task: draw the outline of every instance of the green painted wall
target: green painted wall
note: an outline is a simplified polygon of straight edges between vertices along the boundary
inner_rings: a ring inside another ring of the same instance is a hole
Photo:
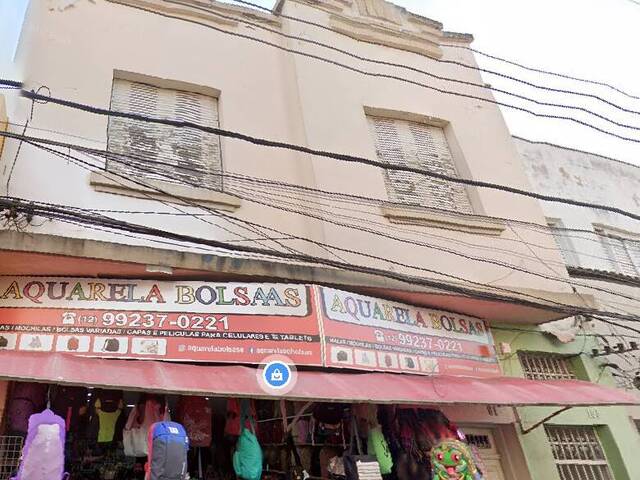
[[[594,425],[606,454],[615,480],[636,480],[640,478],[640,437],[631,420],[627,407],[595,407],[571,409],[546,422],[551,425]],[[598,348],[594,337],[581,335],[569,344],[563,344],[550,335],[544,334],[535,327],[502,325],[493,329],[496,345],[504,342],[511,345],[512,354],[500,355],[503,373],[508,376],[524,377],[517,353],[519,350],[537,352],[544,352],[573,355],[571,361],[578,378],[613,387],[615,383],[609,369],[600,367],[606,360],[590,357],[591,348]],[[540,427],[525,435],[518,433],[531,475],[533,480],[560,480],[544,427]],[[554,407],[528,407],[517,409],[525,428],[532,425],[558,409]]]

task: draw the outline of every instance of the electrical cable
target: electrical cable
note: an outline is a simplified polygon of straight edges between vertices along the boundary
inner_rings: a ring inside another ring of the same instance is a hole
[[[321,264],[338,269],[367,274],[397,280],[401,282],[433,288],[441,291],[490,300],[501,301],[550,310],[565,314],[588,314],[595,310],[590,308],[581,308],[547,301],[555,306],[546,305],[527,300],[486,292],[480,292],[458,285],[449,284],[438,281],[360,265],[346,263],[304,254],[300,255],[278,252],[256,247],[240,245],[234,245],[218,240],[208,239],[171,231],[165,231],[155,228],[122,221],[110,217],[82,214],[76,211],[70,212],[50,205],[45,207],[39,206],[40,202],[7,197],[1,197],[0,204],[7,208],[13,208],[20,211],[26,210],[35,215],[47,218],[56,218],[60,216],[77,220],[82,220],[88,223],[145,235],[151,235],[184,242],[221,248],[229,251],[253,253],[266,256],[315,264]],[[599,315],[628,321],[630,317],[612,312],[597,311]]]
[[[407,52],[435,62],[455,65],[467,69],[489,74],[534,88],[546,91],[568,95],[575,95],[596,100],[625,112],[632,113],[636,111],[627,109],[613,102],[599,96],[591,93],[555,88],[533,83],[501,72],[458,61],[434,57],[423,53],[410,51],[412,52]],[[248,1],[242,0],[229,0],[233,2],[253,7],[274,14],[279,17],[299,23],[316,27],[360,43],[389,48],[386,44],[367,39],[355,38],[343,32],[338,31],[328,26],[308,20],[284,14],[280,12],[274,12],[270,9]],[[634,99],[640,99],[640,97],[636,97],[628,94],[627,96]],[[456,47],[455,45],[447,44],[442,46]]]
[[[600,291],[632,300],[636,300],[636,298],[610,291],[610,290],[567,280],[563,278],[557,278],[535,272],[506,263],[493,260],[466,255],[444,247],[440,247],[411,240],[398,239],[395,235],[390,235],[382,232],[378,232],[369,228],[362,227],[356,229],[372,234],[385,237],[395,241],[402,241],[412,244],[438,250],[455,255],[461,256],[466,259],[489,263],[536,276],[555,281],[566,283],[570,285],[578,285],[587,288]],[[353,228],[353,222],[347,224],[337,222],[329,218],[309,214],[308,208],[304,211],[289,209],[284,210],[295,213],[343,227],[349,228]],[[242,192],[233,192],[240,198],[250,202],[258,203],[282,210],[282,200],[278,206],[255,200],[261,196],[257,193],[250,197],[245,196]],[[138,165],[138,168],[146,169],[147,173],[158,175],[157,170],[150,170]],[[111,161],[117,161],[112,156]],[[131,162],[126,162],[130,166]],[[238,220],[231,217],[234,221]],[[286,235],[282,232],[278,232],[284,235]],[[327,246],[321,246],[322,249]],[[142,185],[147,187],[147,184]]]
[[[120,112],[52,97],[45,97],[36,93],[23,90],[23,95],[27,98],[45,100],[66,107],[100,115],[124,118],[172,126],[180,128],[191,128],[205,132],[262,146],[280,148],[321,157],[329,158],[349,163],[357,163],[384,169],[414,173],[437,179],[459,184],[505,192],[532,198],[543,201],[590,208],[619,214],[635,220],[640,220],[640,215],[615,207],[553,196],[524,190],[519,188],[482,181],[457,177],[436,172],[408,166],[401,166],[348,154],[329,152],[295,144],[256,137],[235,131],[201,125],[191,122],[157,118],[131,113]]]
[[[506,289],[497,287],[491,287],[498,290],[505,291],[532,298],[545,301],[565,307],[570,307],[570,306],[556,302],[551,301],[538,297],[528,294],[524,294],[520,292],[515,292],[511,290]],[[453,277],[464,282],[465,281],[469,283],[475,283],[481,286],[481,287],[485,287],[485,285],[481,283],[471,281],[460,277],[456,278],[455,276],[441,272],[434,272],[439,275]],[[333,246],[334,245],[321,244],[321,245],[343,251],[347,251],[349,253],[353,253],[357,255],[366,255],[361,252],[348,250]],[[43,147],[33,143],[34,146],[57,153],[60,155],[64,155],[60,152],[57,152],[54,150]],[[321,243],[312,240],[306,239],[302,237],[295,237],[301,240],[316,244]],[[283,234],[283,232],[261,225],[264,228]],[[376,258],[383,261],[392,262],[387,259],[378,257]],[[633,318],[628,315],[623,315],[624,319]],[[413,269],[417,267],[411,266],[406,266]],[[243,220],[243,222],[252,223],[247,221]],[[620,314],[616,314],[618,319]],[[226,215],[220,212],[218,212],[222,215]],[[83,160],[76,159],[81,162]],[[257,225],[256,223],[252,225]]]
[[[270,190],[293,191],[306,195],[324,198],[329,198],[346,203],[361,206],[394,206],[395,204],[384,199],[321,189],[279,181],[228,172],[219,173],[213,172],[205,173],[198,169],[183,165],[180,169],[202,175],[214,177],[219,176],[241,182],[268,186]],[[599,235],[592,230],[561,227],[551,227],[547,224],[541,224],[514,219],[476,214],[472,215],[451,210],[447,210],[423,204],[416,204],[411,206],[454,218],[467,218],[471,216],[478,221],[495,223],[500,222],[511,224],[552,236],[556,233],[567,232],[580,233],[592,236]],[[161,161],[157,156],[151,157],[138,154],[134,155],[121,152],[117,153],[70,143],[55,141],[40,137],[25,137],[35,141],[102,156],[110,156],[114,155],[134,161],[174,167],[174,164]],[[65,133],[61,131],[34,127],[30,124],[28,129],[43,131],[102,144],[104,141]],[[576,239],[601,244],[601,240],[562,233],[562,238]],[[608,258],[595,256],[571,250],[569,252],[577,253],[602,260],[608,260]],[[640,240],[626,239],[627,241],[640,244]],[[21,127],[24,125],[7,122],[11,125]],[[118,213],[118,211],[106,210],[105,213]],[[516,137],[532,143],[545,143],[532,141]],[[371,212],[358,211],[361,213],[372,214]],[[620,160],[611,159],[618,162],[626,163]],[[397,205],[407,208],[406,204]],[[539,245],[532,245],[541,248],[546,248]]]
[[[545,275],[491,259],[480,258],[465,254],[447,248],[424,243],[420,243],[408,240],[400,240],[395,236],[377,232],[368,228],[362,227],[356,229],[364,232],[385,237],[389,239],[417,245],[441,251],[462,257],[468,260],[472,260],[495,265],[551,280],[574,285],[574,284],[595,290],[599,290],[612,295],[617,295],[632,300],[636,300],[636,298],[617,293],[606,289],[569,281],[563,278],[556,278]],[[281,201],[278,206],[257,200],[259,195],[246,196],[240,192],[231,192],[243,200],[298,214],[346,228],[356,228],[351,224],[340,223],[328,218],[310,214],[308,209],[301,211],[283,207]],[[299,240],[310,242],[324,249],[331,248],[340,250],[340,248],[333,245],[329,245],[300,237],[293,236]],[[151,170],[145,167],[138,166],[148,174],[158,175],[157,170]],[[418,267],[411,265],[399,264],[403,267],[417,269]],[[291,235],[277,230],[269,229],[283,235]],[[376,259],[390,262],[394,262],[388,259],[378,258]],[[456,280],[471,281],[458,277],[454,277]],[[245,220],[235,219],[237,221],[252,223]],[[347,253],[361,253],[346,250]],[[485,286],[483,283],[474,282],[481,286]],[[224,216],[226,215],[218,211],[218,215]],[[437,273],[431,270],[425,270],[431,273]],[[254,226],[260,226],[258,224],[251,224]],[[141,183],[144,187],[148,184]],[[192,186],[198,186],[193,183]],[[262,228],[268,228],[263,225]]]
[[[579,82],[606,87],[623,95],[635,100],[640,100],[640,97],[626,92],[614,86],[607,83],[578,77],[527,66],[514,61],[499,57],[467,46],[447,44],[443,44],[443,47],[467,49],[476,54],[521,68],[532,72],[544,74]]]
[[[615,138],[634,143],[640,143],[640,138],[627,137],[575,118],[561,115],[544,114],[527,108],[474,95],[459,92],[455,92],[405,78],[400,76],[367,71],[347,64],[338,62],[324,57],[287,47],[249,35],[237,32],[233,32],[205,23],[192,19],[184,18],[143,7],[138,5],[134,6],[127,4],[128,7],[140,10],[163,17],[199,25],[221,33],[253,41],[290,53],[313,59],[349,70],[369,77],[391,79],[421,87],[444,94],[467,98],[501,106],[542,118],[561,120],[575,123]],[[217,15],[221,15],[213,12],[208,12]],[[243,22],[245,20],[237,20]]]
[[[418,68],[409,65],[379,60],[356,54],[348,50],[342,49],[323,42],[295,35],[288,34],[282,31],[268,27],[260,23],[253,22],[243,18],[227,15],[189,3],[173,0],[164,0],[165,3],[187,7],[197,11],[202,11],[227,20],[239,22],[284,38],[321,47],[350,57],[368,63],[403,69],[424,75],[442,81],[480,88],[509,96],[541,106],[573,110],[582,112],[619,127],[640,131],[640,127],[617,122],[603,115],[581,106],[552,103],[546,102],[498,88],[482,83],[478,83],[440,75]],[[625,112],[640,115],[640,111],[622,108],[614,104],[613,106]]]

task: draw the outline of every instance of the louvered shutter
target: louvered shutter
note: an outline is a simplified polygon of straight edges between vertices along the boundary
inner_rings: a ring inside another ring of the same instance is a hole
[[[624,239],[604,234],[600,234],[600,238],[611,265],[611,270],[625,275],[638,276],[639,271],[634,264],[634,260],[632,257]]]
[[[579,266],[579,262],[574,250],[573,245],[571,241],[563,230],[562,224],[554,221],[548,223],[556,243],[560,251],[562,258],[567,266]]]
[[[116,117],[109,117],[108,147],[109,153],[129,155],[128,157],[116,156],[108,158],[107,169],[127,176],[151,178],[159,180],[222,190],[222,168],[219,136],[191,128],[174,127],[145,121]],[[218,127],[218,103],[216,98],[191,92],[164,88],[125,80],[115,79],[113,84],[111,110],[179,121],[187,121],[201,125],[213,127]]]
[[[452,176],[457,176],[452,156],[442,128],[421,123],[373,116],[368,116],[369,126],[374,139],[379,160],[398,166],[409,166]],[[389,197],[392,202],[410,205],[421,205],[466,213],[473,213],[469,198],[464,186],[414,173],[385,170],[385,179]]]

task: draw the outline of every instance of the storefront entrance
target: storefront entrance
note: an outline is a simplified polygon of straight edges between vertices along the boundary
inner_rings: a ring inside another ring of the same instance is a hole
[[[502,466],[501,456],[496,443],[493,429],[469,428],[463,428],[467,437],[467,442],[473,447],[477,448],[484,465],[485,480],[506,480]]]

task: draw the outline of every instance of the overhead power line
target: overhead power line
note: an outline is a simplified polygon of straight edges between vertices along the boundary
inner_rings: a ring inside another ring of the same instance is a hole
[[[239,32],[233,32],[193,19],[172,15],[136,5],[126,5],[130,7],[163,17],[199,25],[212,30],[228,35],[253,41],[279,50],[313,59],[345,69],[356,73],[375,78],[385,78],[417,86],[448,95],[475,100],[508,108],[537,117],[572,122],[609,136],[633,143],[640,143],[640,138],[628,137],[597,126],[588,122],[568,116],[542,113],[523,107],[504,102],[497,101],[493,99],[460,92],[456,92],[424,83],[408,79],[401,76],[368,71],[351,65],[339,62],[324,57],[288,47],[266,40]],[[210,14],[221,16],[221,14],[209,11]],[[247,23],[245,19],[236,19],[240,22]]]
[[[455,65],[466,69],[478,71],[499,77],[534,88],[555,93],[559,93],[567,95],[574,95],[597,100],[605,104],[625,112],[632,113],[636,111],[628,109],[595,94],[551,87],[538,84],[528,81],[497,71],[458,61],[441,58],[437,58],[418,52],[410,52],[410,53],[438,63],[449,64]],[[277,16],[294,22],[312,26],[321,29],[329,31],[337,35],[362,43],[388,48],[388,45],[368,39],[357,39],[345,33],[337,31],[329,26],[309,20],[281,13],[282,12],[274,12]],[[248,6],[272,13],[272,10],[255,3],[244,0],[230,0],[230,1]],[[576,78],[577,81],[607,86],[620,93],[633,99],[640,99],[640,97],[627,94],[616,88],[596,81],[586,80]],[[441,46],[457,47],[457,45],[446,44]],[[469,49],[477,53],[482,54],[477,50]],[[563,75],[550,72],[550,74],[559,75]]]
[[[620,127],[639,131],[640,127],[619,122],[582,106],[571,105],[547,102],[488,85],[483,82],[479,83],[436,74],[431,71],[418,68],[405,64],[370,58],[330,44],[303,36],[289,34],[277,29],[271,28],[260,23],[251,21],[245,18],[223,14],[204,7],[200,7],[193,4],[174,0],[163,0],[167,3],[184,6],[199,11],[206,12],[217,17],[232,21],[236,21],[281,37],[320,47],[368,63],[390,67],[398,68],[423,75],[446,82],[475,87],[483,90],[487,90],[530,102],[536,105],[578,111],[593,116],[613,125]],[[611,102],[607,102],[610,106],[627,113],[640,115],[640,111],[621,107]]]
[[[336,250],[386,262],[409,268],[420,270],[451,278],[455,280],[470,283],[482,287],[487,287],[482,283],[469,280],[462,277],[430,269],[405,264],[388,259],[375,256],[358,251],[343,248],[309,239],[304,237],[296,236],[263,225],[259,225],[249,221],[236,219],[246,224],[253,226],[259,226],[273,232],[283,235],[290,235],[292,238],[307,242],[325,249]],[[28,143],[55,154],[63,158],[68,160],[72,158],[85,166],[98,167],[71,156],[67,153],[58,152],[54,150],[28,141]],[[504,291],[509,293],[522,295],[533,298],[537,300],[546,300],[539,297],[491,285],[492,289]],[[134,182],[162,193],[167,194],[165,191],[149,185],[138,180],[134,180]],[[255,195],[250,197],[241,197],[248,201],[260,204],[262,203],[256,200]],[[157,170],[142,168],[150,174],[157,175]],[[516,268],[508,264],[501,263],[498,265],[508,268]],[[222,212],[218,212],[218,216],[231,217]],[[353,228],[348,224],[335,224]],[[497,263],[492,260],[484,260],[488,263]],[[604,289],[602,290],[615,295],[619,295]],[[304,215],[304,212],[291,211],[294,213],[300,213]],[[115,173],[115,175],[126,178],[120,174]],[[336,223],[330,220],[324,220],[332,223]],[[389,236],[389,238],[396,240],[393,236]],[[281,207],[279,208],[289,211],[288,209]],[[564,278],[560,281],[567,281]],[[595,288],[593,287],[587,286],[587,288]],[[600,290],[596,286],[595,290]],[[628,297],[630,300],[634,297]],[[631,315],[627,312],[622,312]],[[205,207],[199,207],[205,209]]]
[[[309,217],[342,227],[361,231],[371,234],[385,237],[394,241],[398,241],[437,250],[454,255],[461,256],[467,259],[492,264],[513,270],[544,278],[600,291],[632,300],[637,298],[614,292],[604,288],[583,284],[579,282],[572,282],[564,278],[554,277],[531,271],[527,269],[493,259],[487,259],[459,252],[450,248],[431,244],[410,239],[400,239],[396,236],[374,230],[369,227],[357,227],[353,221],[349,223],[337,222],[333,216],[322,216],[311,214],[309,208],[304,208],[300,210],[284,207],[281,200],[277,205],[259,200],[260,195],[256,193],[247,197],[244,192],[232,191],[236,195],[246,201]],[[224,216],[229,221],[242,222],[254,228],[259,227],[274,231],[281,235],[288,235],[292,239],[296,239],[313,244],[328,251],[333,249],[344,250],[334,245],[330,245],[276,230],[262,225],[253,224],[247,221],[233,218],[217,211],[216,216]],[[133,166],[150,175],[156,176],[161,175],[158,171],[143,165]],[[165,192],[138,180],[133,180],[127,176],[128,180],[157,191],[161,194]],[[123,163],[131,166],[131,160],[123,162],[108,152],[109,160]],[[72,158],[68,153],[62,154],[53,150],[40,146],[51,153],[57,153],[67,159]],[[421,269],[413,265],[398,264],[408,268]],[[380,261],[394,262],[386,258],[376,258]],[[470,281],[461,277],[454,276],[455,280]],[[348,253],[361,254],[361,252],[345,251]],[[191,202],[193,206],[203,208],[202,206]],[[432,273],[443,274],[432,270],[426,270]],[[38,145],[30,140],[26,140],[31,144]],[[193,186],[199,186],[193,182]],[[98,166],[92,165],[95,169]]]
[[[22,92],[25,97],[35,100],[45,101],[67,107],[99,115],[132,119],[152,123],[162,124],[180,128],[191,128],[216,135],[239,140],[262,146],[284,149],[350,163],[356,163],[389,170],[409,172],[454,183],[510,193],[543,201],[570,205],[595,209],[619,214],[635,220],[640,220],[640,215],[616,207],[599,204],[527,191],[519,188],[482,181],[457,177],[414,167],[397,165],[348,154],[332,152],[314,149],[306,146],[252,136],[240,132],[200,125],[192,122],[158,118],[132,113],[120,112],[57,98],[45,96],[24,90]]]
[[[333,201],[359,206],[396,206],[395,203],[379,197],[371,197],[345,192],[339,192],[280,181],[229,172],[204,172],[199,169],[182,164],[181,169],[195,174],[213,177],[222,177],[226,180],[234,180],[239,182],[265,186],[269,186],[270,190],[289,191],[294,191],[299,194],[327,199]],[[476,214],[472,214],[473,220],[492,223],[501,222],[547,235],[561,234],[563,238],[576,239],[601,244],[601,240],[597,238],[588,238],[599,235],[592,230],[562,227],[551,227],[547,224],[543,224],[517,219]],[[39,137],[25,137],[37,142],[64,147],[76,151],[106,157],[117,155],[112,152],[104,150],[71,143],[56,141]],[[146,156],[139,153],[135,155],[120,152],[118,157],[160,166],[174,167],[174,164],[160,160],[158,156]],[[454,218],[470,218],[469,214],[435,207],[420,203],[416,203],[413,207],[418,208],[444,216]],[[58,130],[35,127],[30,123],[28,130],[42,131],[72,138],[76,138],[100,144],[105,141],[72,134]],[[562,148],[591,155],[597,155],[603,158],[635,167],[623,161],[589,152],[577,150],[549,143],[530,140],[520,137],[513,137],[530,143],[548,145],[553,147]],[[99,209],[95,210],[104,213],[155,213],[153,212]],[[586,257],[608,261],[609,257],[602,257],[573,250],[566,250],[571,253],[578,253]],[[495,240],[521,242],[513,239],[499,237]],[[529,245],[544,249],[548,248],[557,249],[557,247],[547,247],[529,243]],[[374,215],[371,211],[357,210],[361,214]],[[625,239],[629,242],[640,245],[640,240]],[[8,122],[9,125],[22,128],[21,124]],[[398,228],[398,225],[390,224],[391,228]],[[401,206],[407,208],[405,204],[397,204]],[[572,234],[584,234],[590,237]],[[446,227],[438,227],[446,231]],[[379,211],[376,216],[382,215]],[[455,229],[449,230],[460,231]]]
[[[539,73],[588,84],[596,85],[608,88],[634,100],[640,100],[640,97],[626,92],[615,86],[605,82],[582,78],[561,73],[551,71],[529,66],[510,60],[481,51],[467,46],[447,44],[442,46],[453,48],[467,49],[476,54],[518,67],[531,72]],[[634,2],[634,0],[629,0]]]
[[[198,245],[204,245],[235,252],[251,253],[298,262],[324,265],[342,270],[373,275],[451,293],[456,293],[474,298],[498,301],[554,311],[569,315],[598,315],[630,321],[638,321],[637,318],[614,312],[607,312],[592,308],[571,306],[551,301],[546,304],[489,292],[481,292],[468,287],[391,271],[303,254],[285,253],[251,246],[231,244],[227,242],[174,232],[123,221],[93,213],[87,214],[58,207],[54,205],[11,197],[0,197],[0,207],[11,208],[45,218],[63,218],[81,221],[91,224],[138,234],[147,235]]]

